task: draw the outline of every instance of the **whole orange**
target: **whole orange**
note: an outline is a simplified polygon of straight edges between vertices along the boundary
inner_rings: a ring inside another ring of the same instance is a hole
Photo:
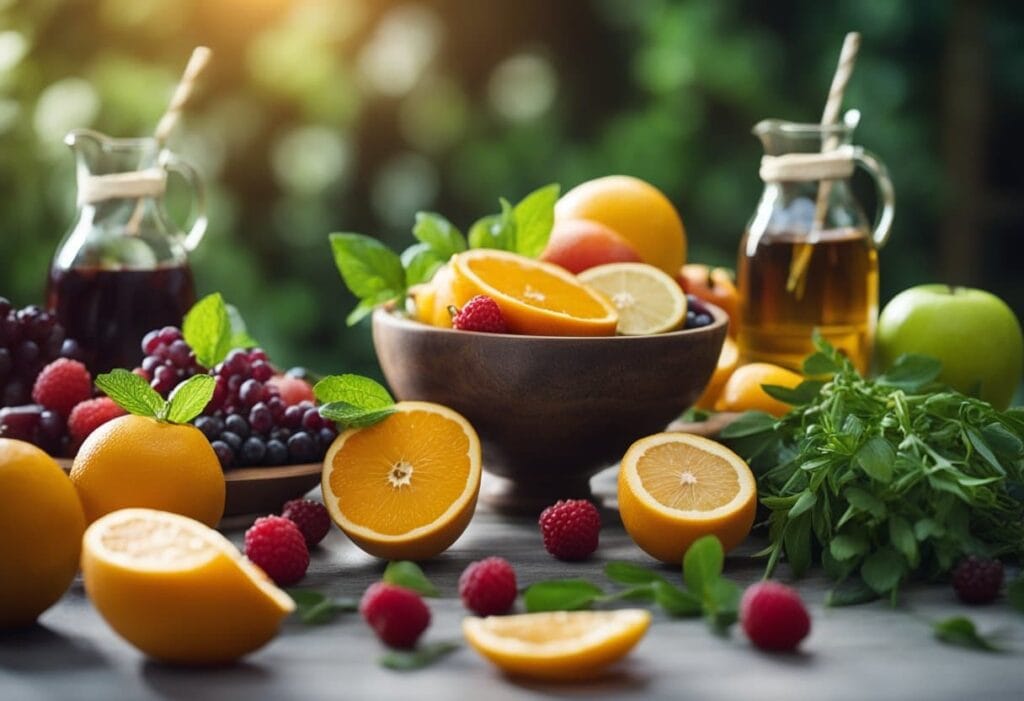
[[[676,275],[685,262],[687,244],[684,226],[679,214],[669,199],[653,185],[632,176],[612,175],[584,182],[566,193],[556,204],[555,213],[556,223],[576,219],[586,219],[598,222],[610,228],[630,242],[643,261],[660,268],[670,275]]]
[[[763,411],[776,416],[781,416],[790,410],[791,406],[772,397],[765,392],[761,385],[776,385],[795,389],[804,379],[801,375],[776,365],[768,363],[750,363],[736,368],[725,383],[715,407],[718,411],[734,411],[738,412],[754,410]]]
[[[225,481],[218,459],[204,435],[195,426],[163,422],[147,417],[128,415],[109,422],[96,429],[84,442],[74,460],[70,476],[77,490],[89,524],[107,513],[123,508],[138,507],[168,511],[192,518],[212,527],[217,525],[223,514],[225,501]]]
[[[584,219],[558,221],[553,227],[546,249],[539,255],[540,260],[554,263],[575,274],[596,266],[618,262],[642,262],[634,247],[624,238],[608,227],[598,222]]]
[[[85,523],[82,507],[71,483],[56,462],[41,449],[22,441],[0,438],[0,580],[0,630],[28,625],[61,597],[71,583],[78,568],[80,549]]]

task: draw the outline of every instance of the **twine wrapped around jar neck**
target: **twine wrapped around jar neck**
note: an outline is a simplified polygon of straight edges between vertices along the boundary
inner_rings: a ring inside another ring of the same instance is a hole
[[[137,171],[87,176],[80,180],[78,187],[78,205],[82,206],[114,199],[137,199],[163,196],[166,191],[167,171],[160,166]]]
[[[791,153],[778,156],[762,156],[759,175],[765,183],[786,182],[807,182],[812,181],[846,179],[853,174],[855,167],[855,146],[845,145],[828,151],[817,153]]]

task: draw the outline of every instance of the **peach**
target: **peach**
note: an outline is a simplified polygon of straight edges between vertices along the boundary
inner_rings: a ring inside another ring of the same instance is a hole
[[[636,250],[626,239],[607,226],[598,222],[586,219],[569,219],[555,222],[547,247],[540,255],[541,260],[554,263],[575,274],[599,265],[617,262],[642,262]]]

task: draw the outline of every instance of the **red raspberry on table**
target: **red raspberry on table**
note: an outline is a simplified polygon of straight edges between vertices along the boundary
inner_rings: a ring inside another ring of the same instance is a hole
[[[998,595],[1002,586],[1004,575],[1003,564],[998,560],[971,555],[963,559],[954,570],[952,583],[954,589],[961,601],[973,604],[991,603]]]
[[[57,413],[66,419],[76,405],[92,397],[92,379],[84,364],[75,360],[60,358],[43,368],[36,379],[32,393],[34,401]]]
[[[82,441],[96,429],[100,426],[115,418],[125,415],[127,412],[108,397],[95,398],[78,403],[71,412],[67,423],[70,436],[76,443]]]
[[[515,571],[508,561],[500,557],[491,557],[471,563],[462,573],[459,580],[459,595],[467,609],[481,616],[498,615],[506,613],[510,610],[517,596],[517,587]]]
[[[504,315],[498,305],[491,297],[484,295],[477,295],[469,300],[462,309],[454,313],[452,320],[453,328],[460,330],[493,333],[508,333],[508,328]]]
[[[587,558],[597,549],[599,541],[600,521],[599,514],[594,504],[586,500],[561,500],[545,509],[540,515],[539,522],[545,548],[554,557],[564,560],[582,560]]]
[[[310,499],[294,499],[285,503],[282,509],[282,516],[294,522],[302,533],[308,547],[313,547],[323,540],[330,529],[331,519],[324,505]]]
[[[391,647],[404,649],[413,648],[431,620],[430,610],[420,596],[415,592],[406,588],[382,582],[378,582],[371,585],[364,594],[361,600],[359,609],[361,614],[383,643]]]
[[[809,633],[811,626],[810,617],[798,593],[793,589],[777,582],[763,581],[752,585],[745,591],[740,604],[740,620],[743,630],[754,645],[764,650],[773,651],[793,651]]]
[[[249,560],[261,568],[278,586],[285,586],[296,583],[304,576],[309,564],[309,552],[302,533],[294,522],[281,516],[271,515],[257,519],[245,534],[245,553]]]

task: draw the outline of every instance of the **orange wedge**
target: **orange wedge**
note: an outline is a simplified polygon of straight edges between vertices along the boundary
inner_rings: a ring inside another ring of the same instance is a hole
[[[639,439],[628,449],[622,461],[618,482],[619,511],[626,531],[638,546],[652,556],[664,562],[678,565],[689,546],[701,536],[716,535],[726,552],[738,545],[750,533],[756,509],[756,481],[748,465],[737,455],[723,445],[702,437],[680,433],[661,433]]]
[[[509,328],[514,333],[533,335],[572,336],[598,336],[615,334],[618,317],[616,310],[605,298],[559,266],[503,251],[491,249],[475,249],[455,255],[451,262],[454,279],[452,285],[457,306],[461,306],[477,294],[491,296],[502,310]]]
[[[325,456],[322,483],[324,502],[333,520],[354,543],[367,552],[380,558],[418,560],[428,559],[444,551],[462,534],[474,513],[481,477],[481,446],[476,432],[464,417],[447,407],[427,402],[399,402],[393,415],[372,426],[347,430],[338,436]]]
[[[717,402],[727,381],[738,366],[739,358],[738,346],[732,338],[726,337],[716,367],[708,384],[695,406],[708,411],[714,410]]]

